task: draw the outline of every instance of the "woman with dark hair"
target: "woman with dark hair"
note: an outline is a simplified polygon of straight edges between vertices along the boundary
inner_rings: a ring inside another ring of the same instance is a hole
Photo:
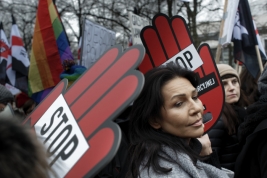
[[[130,127],[129,131],[130,137],[130,156],[131,154],[129,169],[127,176],[131,178],[166,177],[170,178],[179,177],[192,177],[197,178],[210,177],[214,178],[221,177],[229,177],[224,171],[203,162],[202,161],[206,158],[199,155],[202,147],[201,143],[196,139],[202,136],[204,132],[204,125],[202,122],[203,104],[198,98],[198,93],[196,89],[198,82],[196,74],[173,63],[170,63],[165,66],[155,68],[145,74],[145,82],[144,87],[140,95],[134,102],[132,106],[132,110],[130,116]]]
[[[244,92],[245,96],[246,95],[249,102],[249,105],[252,104],[258,100],[260,96],[260,93],[259,93],[257,84],[258,78],[254,78],[247,69],[246,67],[243,67],[243,69],[240,74],[241,88]]]
[[[237,136],[238,127],[244,120],[246,113],[245,108],[249,105],[245,95],[240,87],[240,79],[238,74],[230,65],[224,64],[216,64],[224,87],[225,95],[225,102],[221,118],[219,118],[217,122],[208,132],[211,141],[211,145],[214,152],[218,155],[221,166],[230,170],[234,171],[234,167],[236,159],[242,147],[239,143]]]

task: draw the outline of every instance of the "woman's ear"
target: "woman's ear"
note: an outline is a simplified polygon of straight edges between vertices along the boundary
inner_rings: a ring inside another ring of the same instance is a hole
[[[156,129],[156,130],[161,128],[161,125],[158,121],[158,119],[150,119],[149,123],[151,126],[152,127],[155,129]]]

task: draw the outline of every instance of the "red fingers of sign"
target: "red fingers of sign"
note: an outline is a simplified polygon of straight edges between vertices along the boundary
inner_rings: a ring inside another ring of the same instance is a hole
[[[172,25],[173,31],[177,40],[179,43],[180,50],[182,50],[184,49],[193,43],[193,42],[189,33],[187,32],[189,31],[186,24],[185,20],[182,17],[178,16],[180,17],[175,16],[175,17],[171,19],[173,20],[171,21]]]
[[[89,137],[95,129],[96,128],[97,128],[109,117],[124,103],[127,101],[137,88],[138,84],[138,79],[135,75],[131,75],[124,78],[106,94],[105,98],[102,99],[87,113],[84,115],[84,119],[78,122],[81,128],[84,132],[85,137]],[[122,88],[129,91],[125,94],[121,96],[121,92]],[[93,120],[89,118],[98,118],[94,120]]]
[[[140,36],[144,45],[146,49],[147,54],[143,61],[139,67],[139,70],[145,73],[149,70],[162,64],[174,56],[187,47],[192,44],[192,41],[188,31],[186,23],[182,17],[176,17],[170,20],[167,15],[161,14],[157,14],[153,19],[153,26],[148,26],[142,29]]]
[[[70,105],[72,105],[75,101],[77,99],[82,96],[83,92],[85,92],[88,87],[90,87],[90,85],[94,84],[95,80],[106,70],[111,66],[116,59],[116,58],[119,53],[120,52],[118,48],[113,48],[108,51],[84,74],[83,75],[80,79],[69,88],[65,95],[66,102]]]
[[[111,150],[115,140],[115,137],[114,130],[119,130],[117,129],[104,128],[97,132],[91,140],[87,143],[94,146],[88,150],[77,164],[75,164],[71,171],[65,176],[65,178],[84,177],[91,177],[95,173],[93,172],[89,172],[88,174],[88,170],[96,169],[101,170],[101,167],[97,168],[95,163],[101,162],[99,161],[105,159],[109,160],[113,158],[106,157],[108,158],[105,158],[108,154],[110,150]],[[85,170],[84,167],[88,167]],[[98,154],[98,153],[102,153],[103,154]],[[102,142],[98,141],[102,140]]]
[[[132,66],[137,66],[136,62],[138,61],[138,57],[140,54],[136,52],[138,51],[133,49],[134,50],[127,51],[120,59],[118,55],[117,57],[117,61],[113,61],[115,62],[108,68],[103,69],[102,73],[99,75],[94,79],[91,78],[95,76],[91,76],[89,82],[92,81],[95,83],[88,84],[89,86],[86,93],[82,93],[73,103],[69,103],[72,111],[76,119],[79,119],[83,113],[84,114],[88,109],[90,110],[92,106],[94,106],[98,101],[102,97],[116,84],[116,82],[120,81],[122,77],[126,74],[126,72],[132,68]],[[68,103],[68,99],[66,96],[66,100]],[[104,60],[102,60],[98,62],[102,62]],[[85,104],[81,103],[86,103],[86,106]],[[94,67],[91,68],[94,69]],[[68,90],[67,93],[69,92]]]
[[[66,159],[70,157],[66,147],[70,145],[65,143],[64,150],[52,140],[52,144],[48,141],[56,132],[60,125],[65,129],[61,133],[66,130],[67,133],[72,135],[75,140],[76,146],[71,148],[73,149],[77,148],[81,145],[77,145],[81,141],[77,140],[78,136],[71,132],[72,128],[69,121],[72,116],[66,115],[70,110],[79,127],[88,144],[88,148],[70,170],[65,171],[66,177],[91,177],[99,170],[105,166],[113,157],[118,149],[121,136],[120,130],[117,124],[111,121],[122,111],[131,104],[141,91],[144,81],[143,74],[139,71],[135,70],[142,60],[145,52],[144,48],[140,45],[136,45],[123,52],[121,46],[114,46],[108,51],[89,69],[65,92],[67,84],[66,80],[61,81],[41,103],[36,108],[32,113],[27,121],[33,126],[41,118],[50,107],[56,101],[66,101],[64,108],[57,103],[52,106],[59,108],[52,108],[53,115],[50,122],[42,125],[40,131],[45,136],[49,129],[54,131],[49,132],[49,136],[45,138],[44,143],[49,145],[48,149],[54,154],[58,149],[62,155],[56,155],[56,162],[59,158]],[[56,126],[52,125],[54,120],[63,120]],[[57,100],[58,96],[64,97],[64,100]],[[56,145],[56,149],[52,149],[52,145]],[[71,139],[68,143],[74,143]],[[63,126],[70,128],[67,130]],[[49,164],[53,165],[54,161]],[[67,106],[70,109],[67,111]],[[55,137],[59,138],[60,136]]]

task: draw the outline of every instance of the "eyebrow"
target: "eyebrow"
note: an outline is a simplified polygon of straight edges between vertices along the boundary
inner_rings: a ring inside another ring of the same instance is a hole
[[[182,96],[183,97],[187,95],[185,94],[178,94],[173,96],[172,95],[171,100],[177,97],[181,97]],[[198,93],[197,89],[195,89],[191,92],[192,94],[196,93],[197,94]]]
[[[234,80],[234,79],[238,80],[237,77],[232,77],[228,78],[222,79],[222,81],[228,81],[230,78],[230,80]]]

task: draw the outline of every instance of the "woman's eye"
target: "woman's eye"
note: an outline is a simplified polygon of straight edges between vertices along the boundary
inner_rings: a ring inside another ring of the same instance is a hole
[[[197,100],[198,98],[198,96],[196,96],[192,97],[193,100]]]
[[[233,84],[236,84],[237,82],[237,80],[232,81]]]
[[[175,107],[179,107],[184,103],[182,102],[177,102],[176,104],[175,102]]]

